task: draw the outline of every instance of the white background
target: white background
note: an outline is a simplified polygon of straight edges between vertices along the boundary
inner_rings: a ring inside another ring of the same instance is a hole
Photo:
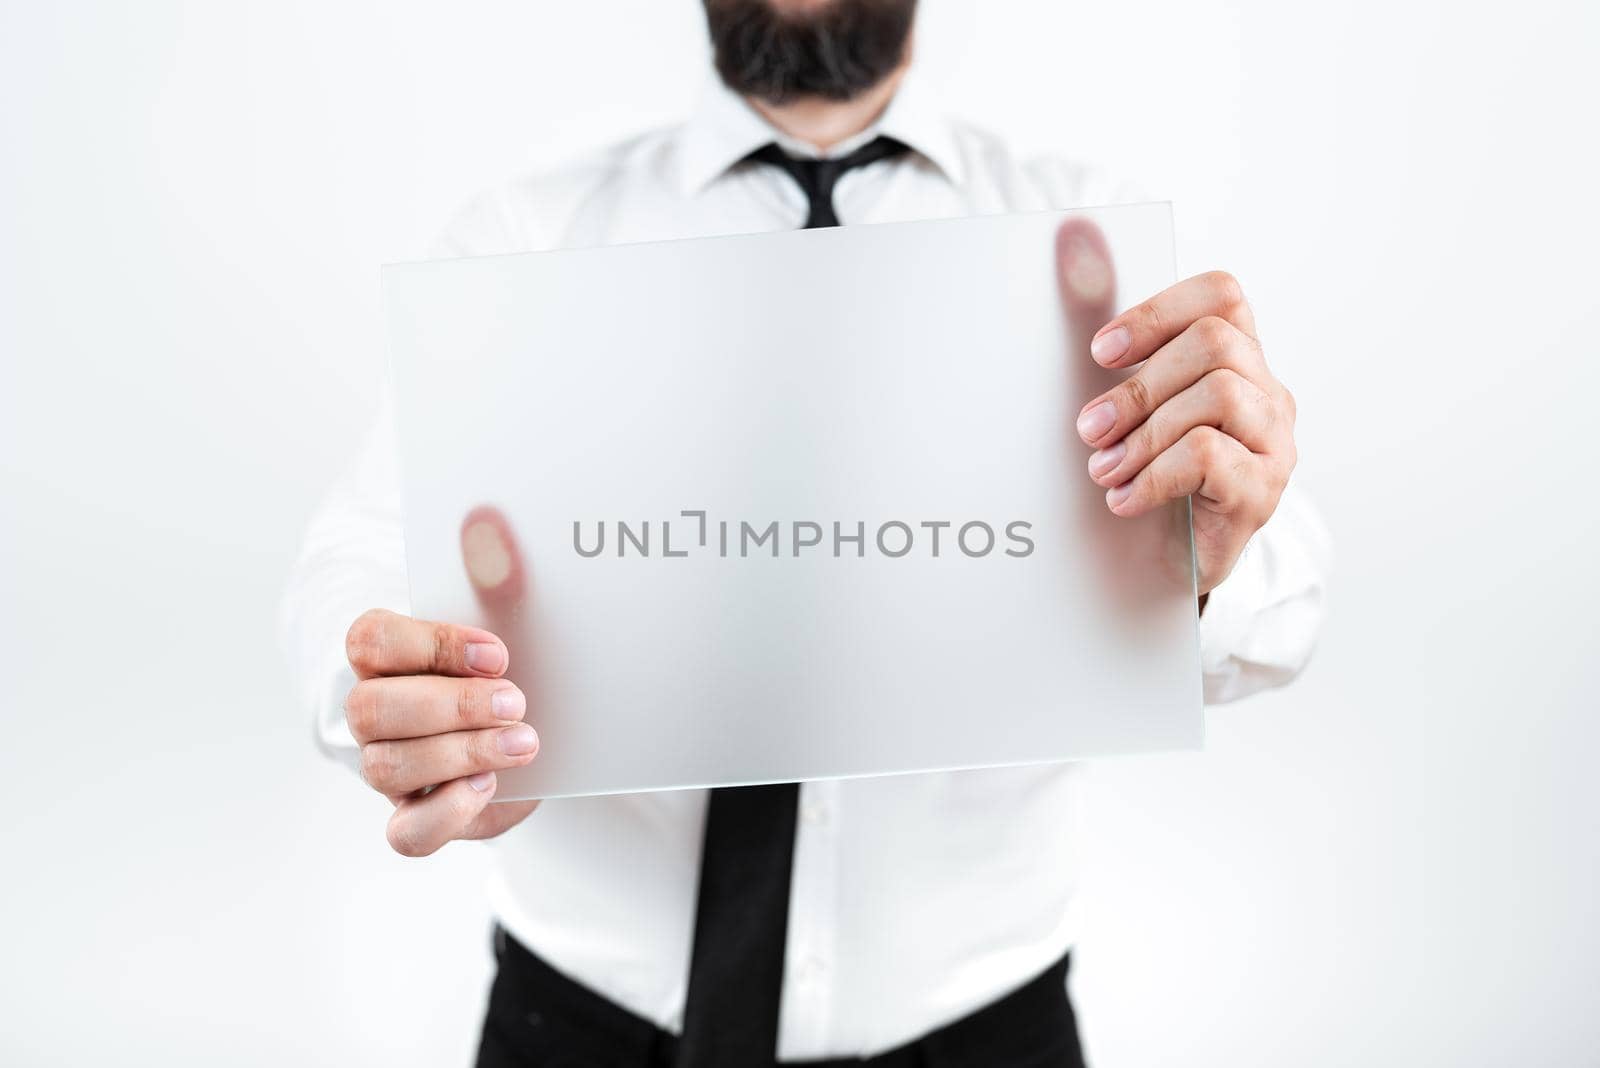
[[[958,112],[1007,134],[1019,149],[1103,160],[1176,205],[1182,271],[1228,267],[1253,295],[1270,359],[1302,400],[1302,478],[1328,514],[1339,552],[1333,615],[1313,667],[1291,690],[1213,711],[1204,755],[1105,762],[1095,774],[1090,932],[1076,956],[1074,988],[1096,1065],[1600,1064],[1600,795],[1597,679],[1596,328],[1595,6],[1584,3],[1232,3],[926,0],[918,51]],[[706,69],[702,23],[692,0],[573,3],[28,4],[0,7],[0,819],[0,1061],[10,1064],[450,1064],[468,1060],[488,972],[480,851],[460,846],[422,863],[389,855],[381,834],[387,805],[315,753],[274,644],[273,607],[305,517],[369,414],[378,366],[377,264],[416,256],[455,204],[486,183],[681,115]]]

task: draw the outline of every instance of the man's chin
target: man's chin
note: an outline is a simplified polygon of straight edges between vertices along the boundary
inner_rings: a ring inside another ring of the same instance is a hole
[[[904,63],[917,0],[704,0],[716,68],[723,81],[733,90],[773,106],[788,106],[807,98],[834,103],[848,101],[879,85]]]

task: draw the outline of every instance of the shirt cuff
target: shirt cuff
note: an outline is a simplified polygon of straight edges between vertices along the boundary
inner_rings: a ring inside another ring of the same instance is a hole
[[[1206,704],[1223,703],[1290,682],[1310,660],[1325,613],[1325,594],[1330,555],[1329,536],[1315,512],[1302,496],[1286,492],[1277,514],[1247,544],[1231,574],[1210,593],[1200,620],[1200,645]]]

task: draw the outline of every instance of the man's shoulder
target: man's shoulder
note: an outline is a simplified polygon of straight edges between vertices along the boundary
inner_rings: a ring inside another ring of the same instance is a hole
[[[583,152],[553,166],[528,170],[487,188],[472,196],[457,210],[434,243],[430,254],[437,258],[490,255],[558,248],[571,219],[589,202],[626,182],[628,177],[660,170],[663,155],[669,151],[678,127],[663,127]]]
[[[1067,154],[1021,154],[1001,135],[983,126],[960,119],[950,119],[950,127],[964,165],[1004,185],[1015,186],[1011,197],[1019,202],[1016,208],[1033,207],[1059,209],[1143,201],[1153,199],[1148,189],[1112,167]]]
[[[1051,207],[1066,208],[1072,207],[1134,203],[1155,199],[1143,185],[1111,167],[1063,156],[1043,155],[1021,161],[1020,168],[1025,178]]]

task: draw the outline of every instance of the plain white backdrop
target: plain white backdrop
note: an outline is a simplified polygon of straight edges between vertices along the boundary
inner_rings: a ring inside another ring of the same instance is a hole
[[[1301,399],[1301,477],[1327,513],[1339,553],[1333,614],[1314,665],[1293,689],[1212,711],[1205,754],[1104,762],[1093,776],[1091,931],[1076,955],[1073,984],[1095,1065],[1600,1064],[1600,708],[1595,415],[1600,379],[1595,136],[1597,9],[1587,2],[1335,4],[925,0],[917,50],[957,112],[1006,134],[1019,149],[1100,160],[1175,203],[1181,272],[1227,267],[1253,296],[1270,360]],[[0,870],[0,1063],[465,1064],[490,969],[479,849],[460,845],[422,863],[390,855],[381,836],[387,805],[313,750],[307,714],[291,705],[274,637],[274,605],[306,515],[370,414],[380,361],[377,264],[417,256],[454,206],[483,185],[681,115],[707,68],[699,9],[692,0],[573,3],[6,3],[0,9]]]

